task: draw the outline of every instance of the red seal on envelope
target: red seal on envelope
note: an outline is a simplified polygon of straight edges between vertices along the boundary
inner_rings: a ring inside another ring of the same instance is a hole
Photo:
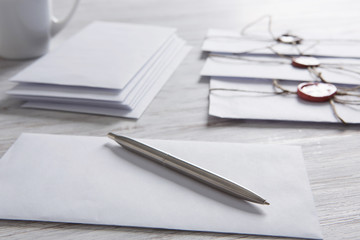
[[[303,68],[314,67],[318,67],[320,64],[319,60],[316,58],[312,57],[300,56],[302,57],[297,57],[292,59],[292,64],[294,67]]]
[[[332,84],[326,83],[302,83],[298,85],[297,92],[298,96],[304,100],[314,102],[324,102],[329,100],[336,94],[337,90],[336,86]]]
[[[288,34],[284,34],[282,35],[276,39],[278,42],[288,44],[300,44],[302,40],[301,38],[294,35]]]

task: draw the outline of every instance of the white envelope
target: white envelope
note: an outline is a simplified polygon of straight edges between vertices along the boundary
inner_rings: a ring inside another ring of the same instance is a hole
[[[254,234],[318,239],[322,238],[319,224],[315,211],[314,204],[300,147],[273,145],[257,145],[230,143],[175,141],[159,140],[138,140],[200,166],[247,187],[265,198],[270,202],[269,206],[254,204],[229,196],[123,149],[112,140],[102,137],[59,136],[53,135],[23,134],[0,160],[0,218],[5,219],[47,221],[113,225],[201,231]]]
[[[271,120],[295,121],[316,122],[320,122],[341,123],[334,113],[329,102],[310,102],[300,99],[296,94],[284,95],[275,95],[272,81],[255,79],[217,78],[211,78],[210,83],[210,89],[219,88],[244,90],[249,92],[218,90],[211,91],[209,99],[209,114],[215,116],[223,118],[246,119]],[[360,105],[351,105],[335,103],[336,110],[341,118],[342,118],[348,123],[360,123]],[[281,85],[285,88],[292,91],[296,91],[298,83],[289,81],[282,81]],[[270,93],[257,93],[256,91]]]
[[[202,76],[230,77],[247,78],[274,79],[296,81],[309,81],[320,80],[306,69],[294,67],[291,64],[291,60],[278,57],[254,57],[246,56],[235,59],[213,56],[209,56],[201,72]],[[317,71],[322,73],[323,78],[330,83],[335,83],[356,85],[360,85],[360,60],[348,59],[320,58],[320,67],[317,68]],[[347,71],[337,69],[330,66],[333,65],[343,67],[351,71]],[[350,72],[352,71],[356,71],[359,73]]]
[[[360,41],[360,37],[353,39],[350,35],[349,39],[343,36],[339,39],[327,37],[326,33],[320,38],[313,38],[311,33],[298,36],[304,39],[296,48],[289,44],[279,44],[271,37],[266,28],[254,35],[242,35],[240,30],[209,29],[202,47],[203,51],[213,52],[234,53],[245,53],[257,55],[259,54],[274,55],[274,52],[267,48],[270,46],[279,53],[289,55],[298,55],[299,53],[298,49],[303,53],[308,55],[334,57],[345,57],[360,58],[360,50],[359,45]],[[285,30],[282,34],[287,32]]]
[[[66,42],[60,47],[41,58],[28,67],[11,78],[12,81],[31,83],[38,83],[101,88],[122,89],[127,85],[142,68],[161,48],[175,33],[176,29],[161,27],[109,22],[94,22]]]
[[[101,115],[116,116],[128,118],[139,118],[143,113],[159,91],[160,91],[162,87],[170,77],[188,53],[192,47],[184,46],[174,57],[166,66],[166,67],[158,77],[154,83],[149,86],[142,96],[135,101],[133,109],[131,110],[120,108],[117,106],[102,105],[101,103],[97,104],[86,104],[66,103],[46,101],[28,101],[21,106],[27,108],[32,108],[54,110],[74,112],[97,114]]]
[[[99,106],[110,106],[128,109],[133,109],[138,101],[157,80],[167,66],[185,46],[185,42],[177,37],[173,37],[170,42],[159,51],[141,70],[134,78],[123,90],[96,88],[91,88],[68,86],[44,84],[38,84],[20,83],[12,89],[7,92],[11,96],[25,100],[31,100],[66,103],[85,104]]]

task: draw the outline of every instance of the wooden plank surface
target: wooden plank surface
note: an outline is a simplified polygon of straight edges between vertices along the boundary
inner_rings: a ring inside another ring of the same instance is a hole
[[[308,25],[311,18],[317,26],[332,29],[360,31],[360,1],[330,1],[242,0],[145,0],[83,0],[73,20],[52,42],[53,49],[91,21],[98,20],[116,21],[177,27],[182,38],[186,39],[193,49],[182,64],[153,101],[142,117],[138,121],[112,117],[20,108],[21,102],[7,97],[5,92],[15,85],[6,80],[33,61],[11,61],[0,59],[0,157],[22,132],[47,133],[77,135],[104,136],[110,131],[136,137],[166,139],[220,141],[250,143],[273,143],[299,145],[303,147],[304,155],[316,206],[325,239],[360,239],[360,126],[345,126],[333,124],[321,124],[221,119],[208,116],[208,79],[199,77],[200,70],[204,63],[205,55],[199,50],[208,27],[241,29],[245,24],[265,14],[271,14],[274,18],[274,22],[288,18],[298,22],[302,19]],[[71,224],[16,221],[2,221],[0,223],[0,239],[195,239],[277,239],[279,238],[194,232]],[[63,16],[71,4],[72,0],[54,0],[55,11],[59,16]]]

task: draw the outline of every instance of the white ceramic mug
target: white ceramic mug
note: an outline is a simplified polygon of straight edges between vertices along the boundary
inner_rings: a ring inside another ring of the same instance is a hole
[[[0,57],[10,59],[25,59],[38,57],[44,55],[48,50],[51,37],[60,31],[67,23],[75,12],[80,0],[74,0],[74,4],[70,12],[65,19],[60,21],[53,16],[51,12],[51,0],[0,0]]]

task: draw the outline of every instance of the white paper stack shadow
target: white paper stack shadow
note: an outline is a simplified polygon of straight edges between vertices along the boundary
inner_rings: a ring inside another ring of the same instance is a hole
[[[10,95],[27,101],[23,106],[29,108],[37,108],[125,117],[130,118],[139,118],[149,104],[182,61],[190,49],[176,34],[176,29],[163,27],[110,22],[94,22],[67,41],[57,49],[38,60],[27,68],[10,79],[19,83],[7,93]]]
[[[218,117],[224,118],[270,120],[341,123],[340,117],[347,123],[360,124],[360,93],[359,89],[352,91],[355,96],[336,96],[348,102],[346,104],[335,102],[333,108],[329,102],[315,103],[301,99],[295,94],[285,94],[281,95],[274,93],[277,91],[273,84],[275,78],[286,89],[296,93],[298,85],[303,82],[321,81],[317,75],[305,68],[297,68],[293,66],[291,56],[309,55],[317,58],[321,64],[316,69],[327,82],[334,84],[340,89],[347,89],[356,87],[360,85],[360,54],[358,46],[360,38],[353,39],[349,36],[339,35],[342,39],[336,39],[336,35],[327,38],[326,35],[320,35],[315,32],[302,32],[303,41],[297,45],[281,43],[273,39],[266,28],[253,34],[242,35],[240,30],[209,29],[201,50],[210,53],[200,75],[210,77],[209,108],[209,114]]]

